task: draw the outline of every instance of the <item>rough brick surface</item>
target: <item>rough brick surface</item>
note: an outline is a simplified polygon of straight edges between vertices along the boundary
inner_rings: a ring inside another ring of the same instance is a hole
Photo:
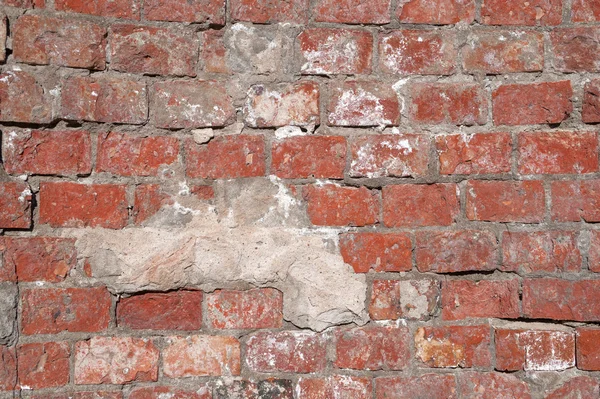
[[[470,399],[494,399],[500,397],[508,399],[531,399],[530,389],[527,383],[510,374],[496,373],[472,372],[465,372],[458,377],[458,386],[463,398]]]
[[[5,182],[0,184],[0,228],[11,229],[26,229],[30,227],[32,222],[31,215],[31,207],[32,193],[28,185],[24,182]]]
[[[222,329],[248,329],[271,328],[280,328],[283,323],[283,300],[281,292],[275,289],[255,289],[244,291],[218,290],[207,296],[206,304],[208,317],[213,328]]]
[[[572,18],[571,16],[573,22],[594,22],[600,20],[600,5],[594,0],[574,0],[572,4]]]
[[[408,227],[442,225],[451,225],[459,213],[458,194],[458,187],[454,184],[410,185],[412,184],[387,186],[382,190],[383,202],[383,223],[389,227]]]
[[[589,280],[569,281],[551,278],[538,278],[523,280],[523,312],[525,316],[532,318],[538,318],[558,320],[595,321],[600,320],[600,283],[596,280]]]
[[[600,351],[597,345],[597,341],[600,337],[600,329],[594,328],[577,328],[576,339],[577,367],[584,370],[590,370],[595,371],[600,370]]]
[[[435,124],[476,125],[484,124],[487,120],[487,102],[485,98],[483,90],[479,86],[470,84],[458,84],[438,83],[434,84],[426,83],[420,83],[411,86],[412,102],[410,109],[410,113],[412,120],[418,123]]]
[[[296,390],[299,397],[307,399],[317,399],[324,398],[329,399],[341,395],[345,398],[352,399],[359,399],[369,397],[372,390],[372,383],[370,379],[366,378],[343,375],[336,375],[331,377],[321,378],[304,377],[299,380]]]
[[[303,196],[308,204],[308,214],[311,221],[314,225],[331,226],[362,226],[376,223],[378,221],[379,207],[379,202],[376,193],[363,187],[359,188],[341,187],[334,185],[327,185],[325,186],[306,186],[303,191]]]
[[[0,347],[0,360],[2,360],[0,363],[0,392],[5,391],[9,391],[14,390],[17,384],[17,373],[16,352],[14,347],[10,347],[2,345]]]
[[[319,0],[314,10],[315,18],[316,22],[328,22],[358,24],[385,24],[390,22],[390,0],[378,0],[374,1],[356,0]]]
[[[203,0],[191,2],[183,0],[172,0],[166,1],[154,0],[144,1],[143,17],[148,20],[184,22],[197,22],[199,23],[206,22],[222,26],[225,22],[225,2],[222,0]]]
[[[400,2],[396,11],[397,16],[402,23],[429,24],[441,25],[448,24],[455,24],[461,22],[470,23],[474,21],[475,17],[475,1],[471,0],[436,0],[432,1],[422,0],[410,0]]]
[[[43,343],[35,343],[19,345],[17,349],[18,365],[19,383],[22,388],[26,386],[30,389],[36,389],[58,387],[67,385],[69,381],[70,367],[69,363],[70,355],[69,343],[65,342],[47,342]]]
[[[575,399],[579,398],[584,399],[591,399],[600,395],[600,386],[595,378],[588,377],[583,376],[581,377],[576,377],[569,380],[557,389],[549,393],[544,399]]]
[[[562,21],[562,4],[563,0],[535,0],[524,2],[517,0],[484,0],[481,7],[481,22],[487,25],[529,25],[534,26],[539,25],[543,26],[550,25],[559,25]]]
[[[405,399],[414,398],[425,395],[425,397],[432,399],[458,399],[457,390],[455,377],[451,375],[426,374],[416,377],[381,377],[375,379],[375,390],[377,399]]]
[[[600,214],[598,204],[600,201],[600,181],[596,180],[587,180],[583,181],[559,181],[551,183],[551,197],[552,201],[551,214],[552,220],[561,221],[577,221],[584,220],[588,222],[595,222],[600,221]]]
[[[274,1],[264,0],[233,0],[231,3],[231,15],[235,20],[246,21],[257,23],[266,23],[273,22],[306,23],[308,19],[308,12],[309,8],[307,0],[298,0],[286,1],[278,0]]]
[[[584,87],[584,92],[582,112],[582,121],[586,123],[595,123],[600,122],[600,80],[595,79],[586,83]]]
[[[14,268],[19,281],[26,282],[42,281],[53,282],[61,282],[68,276],[70,272],[77,264],[75,244],[75,240],[66,238],[46,237],[24,237],[22,238],[6,238],[4,242],[6,247],[3,259],[6,267]]]
[[[163,372],[167,377],[176,378],[193,376],[240,375],[240,344],[236,338],[227,336],[194,335],[187,337],[174,336],[167,338],[167,345],[163,352]]]
[[[328,116],[328,124],[332,126],[380,126],[397,125],[400,119],[400,115],[398,99],[396,94],[391,87],[381,83],[376,82],[358,81],[352,80],[330,87],[330,99],[327,106]]]
[[[275,175],[281,178],[306,178],[310,177],[339,179],[343,178],[346,165],[346,138],[337,136],[302,136],[300,137],[292,137],[273,143],[271,172]]]
[[[139,0],[119,0],[115,1],[105,0],[94,0],[90,1],[74,0],[55,0],[55,8],[60,11],[64,11],[71,12],[89,14],[108,17],[139,20],[140,16],[139,16],[141,5]],[[37,1],[41,0],[33,0]]]
[[[412,268],[412,245],[410,237],[406,234],[398,233],[389,233],[385,234],[377,233],[348,233],[340,236],[340,250],[345,262],[351,265],[357,273],[366,273],[371,270],[379,272],[393,272],[410,271]]]
[[[421,362],[429,367],[437,368],[456,367],[470,368],[475,367],[489,367],[491,363],[490,345],[491,341],[490,327],[483,325],[473,326],[454,326],[432,327],[421,327],[416,331],[414,339],[416,351],[416,356]]]
[[[423,320],[427,319],[436,311],[439,294],[439,289],[437,283],[432,280],[409,280],[405,281],[391,280],[374,280],[372,290],[370,301],[369,312],[372,319],[377,320],[395,320],[401,318],[416,320]]]
[[[0,110],[0,121],[7,122],[40,123],[48,123],[53,120],[54,114],[52,103],[52,95],[48,90],[49,88],[34,75],[18,70],[8,71],[0,74],[0,102],[3,106]]]
[[[600,58],[597,53],[600,49],[600,29],[587,27],[585,28],[565,28],[553,30],[550,36],[554,61],[554,68],[559,71],[564,72],[596,72],[600,71]]]
[[[520,313],[519,308],[519,282],[515,279],[510,280],[495,281],[485,280],[480,281],[458,280],[450,280],[442,283],[442,318],[448,320],[457,320],[471,317],[476,318],[480,317],[515,318],[519,317]]]
[[[506,173],[511,170],[511,159],[510,155],[512,148],[512,139],[509,133],[491,133],[489,134],[476,134],[470,135],[458,134],[436,137],[436,144],[441,174],[491,174]]]

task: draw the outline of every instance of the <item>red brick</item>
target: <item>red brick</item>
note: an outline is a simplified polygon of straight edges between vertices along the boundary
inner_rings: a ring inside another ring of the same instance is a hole
[[[593,22],[600,21],[600,3],[596,0],[573,0],[571,7],[571,18],[572,22]]]
[[[191,390],[179,389],[175,387],[160,386],[158,387],[138,387],[133,389],[129,395],[128,399],[163,399],[167,398],[174,399],[212,399],[213,397],[211,393],[205,388]]]
[[[490,271],[496,269],[498,261],[497,250],[497,239],[494,233],[487,231],[464,230],[462,231],[437,231],[417,232],[416,237],[416,265],[420,272],[449,273],[471,271]]]
[[[195,68],[198,52],[198,41],[196,36],[191,32],[179,30],[132,25],[118,25],[112,27],[110,36],[111,58],[111,68],[120,71],[132,73],[140,73],[156,75],[196,76]]]
[[[590,321],[600,321],[600,280],[588,280],[570,281],[558,279],[539,279],[524,279],[523,284],[523,312],[526,317],[559,320]]]
[[[436,0],[432,1],[426,0],[409,0],[400,2],[396,14],[402,23],[429,24],[439,25],[452,24],[463,22],[469,24],[473,22],[475,18],[475,0]]]
[[[18,362],[18,376],[20,387],[26,386],[30,389],[37,389],[57,387],[67,385],[69,381],[70,367],[70,350],[69,343],[65,342],[47,342],[43,343],[20,344],[17,350]]]
[[[351,187],[342,187],[331,184],[321,186],[310,185],[304,187],[302,192],[304,198],[308,204],[308,215],[312,223],[316,225],[327,226],[363,226],[377,223],[379,218],[379,207],[378,194],[364,187],[357,188]]]
[[[525,84],[512,84],[500,86],[492,95],[494,124],[499,125],[557,124],[568,118],[573,109],[571,100],[573,93],[570,81],[560,81],[556,82],[549,82]]]
[[[4,237],[0,237],[0,282],[17,282],[17,277],[14,263],[9,258],[7,252],[8,247],[7,243],[7,239]]]
[[[134,202],[133,213],[135,221],[135,224],[141,224],[153,216],[165,205],[172,205],[174,202],[173,198],[169,195],[163,192],[160,185],[154,184],[144,184],[136,187],[134,197]]]
[[[338,136],[299,136],[273,142],[271,173],[281,178],[306,178],[310,177],[340,179],[344,178],[344,171],[346,164],[346,138]]]
[[[165,293],[147,293],[121,299],[117,304],[117,326],[135,329],[176,330],[196,330],[201,328],[202,322],[202,291],[173,291]]]
[[[304,30],[298,37],[300,51],[301,73],[306,74],[370,74],[372,69],[373,38],[371,32],[346,29],[314,28]]]
[[[8,29],[8,25],[7,27],[8,21],[6,15],[2,14],[0,16],[0,62],[4,62],[6,59],[6,44]]]
[[[227,63],[227,51],[224,40],[224,36],[225,32],[222,30],[208,30],[201,33],[200,57],[204,65],[204,70],[207,72],[227,74],[232,72]]]
[[[411,86],[412,104],[410,110],[411,119],[417,123],[438,124],[473,125],[479,125],[487,123],[487,102],[484,92],[479,85],[456,83],[418,83]]]
[[[105,287],[91,288],[28,289],[21,291],[22,310],[21,319],[22,333],[26,335],[37,334],[55,334],[63,331],[76,332],[99,332],[108,328],[110,318],[111,296]]]
[[[600,231],[592,230],[590,233],[590,243],[588,255],[588,267],[590,271],[598,273],[600,272]]]
[[[379,67],[382,72],[401,75],[414,74],[450,75],[455,71],[457,53],[455,44],[456,38],[454,32],[431,30],[408,30],[404,29],[381,35],[379,39]]]
[[[272,288],[258,288],[245,291],[225,290],[219,290],[207,295],[206,302],[207,315],[213,328],[222,329],[250,329],[273,328],[281,328],[283,324],[283,297],[281,292]]]
[[[231,15],[234,20],[253,22],[259,24],[281,22],[286,22],[298,24],[306,24],[308,21],[308,15],[310,8],[307,0],[294,0],[290,1],[274,0],[232,0],[230,5],[231,9]]]
[[[6,71],[0,75],[0,102],[2,105],[0,112],[0,121],[7,122],[40,123],[50,123],[53,119],[53,113],[52,104],[53,100],[48,87],[34,76],[26,72],[20,71]]]
[[[586,180],[582,181],[556,181],[551,183],[551,193],[552,201],[551,214],[552,220],[564,222],[569,221],[573,221],[600,222],[600,180]]]
[[[83,131],[17,130],[12,130],[3,136],[3,154],[4,167],[7,173],[16,175],[25,174],[58,175],[83,175],[91,173],[91,146],[90,133]]]
[[[439,288],[436,282],[432,280],[409,280],[405,281],[391,280],[374,280],[373,282],[369,307],[369,313],[372,320],[395,320],[401,318],[413,320],[424,320],[429,318],[436,310],[439,293]]]
[[[275,399],[294,399],[294,390],[292,380],[286,379],[282,379],[268,378],[270,379],[256,381],[244,379],[239,380],[229,379],[222,379],[216,382],[213,392],[213,395],[205,399],[252,399],[256,398]]]
[[[330,86],[330,96],[327,108],[329,126],[357,126],[364,127],[369,126],[398,125],[400,121],[400,116],[398,98],[392,87],[386,84],[374,81],[358,81],[352,80]]]
[[[470,372],[465,372],[458,375],[458,388],[461,393],[461,398],[470,399],[531,399],[530,391],[528,385],[512,374],[494,373]]]
[[[32,15],[24,15],[17,20],[13,28],[13,55],[15,60],[26,63],[42,65],[49,64],[71,67],[101,70],[105,68],[106,54],[106,29],[99,25],[85,21]]]
[[[208,144],[198,145],[191,139],[186,140],[186,172],[189,177],[215,179],[264,176],[266,172],[265,157],[265,146],[263,136],[239,135],[220,136],[211,140]]]
[[[163,165],[170,165],[177,162],[179,153],[179,140],[174,137],[161,136],[145,137],[135,136],[122,133],[111,132],[100,134],[98,141],[98,152],[96,166],[96,172],[106,172],[126,176],[156,176]]]
[[[146,0],[144,3],[143,15],[146,20],[207,23],[218,25],[225,25],[225,0],[203,0],[191,2],[184,0]]]
[[[454,184],[433,184],[429,185],[423,184],[406,184],[402,185],[391,185],[383,187],[382,193],[383,197],[383,222],[388,227],[409,227],[443,225],[451,225],[459,214],[458,186]]]
[[[147,121],[148,105],[146,85],[140,82],[126,79],[107,77],[71,77],[64,84],[62,90],[62,118],[70,120],[82,120],[96,122],[141,124]]]
[[[600,28],[586,27],[584,28],[565,28],[555,29],[550,32],[551,52],[552,50],[554,68],[558,71],[563,72],[600,72],[600,57],[598,53],[600,50]]]
[[[562,21],[562,0],[532,0],[525,2],[518,0],[484,0],[481,7],[481,22],[486,25],[514,25],[545,26],[560,25]]]
[[[566,272],[577,272],[581,270],[582,262],[582,257],[577,244],[577,233],[566,231],[528,232],[507,232],[503,233],[502,247],[503,253],[503,263],[501,270],[525,273],[539,272],[541,271],[557,273]]]
[[[495,329],[496,369],[503,371],[515,371],[519,370],[536,371],[561,371],[575,366],[575,339],[573,333],[562,331],[516,330],[501,329]]]
[[[327,363],[326,353],[327,335],[306,331],[287,331],[273,332],[265,331],[254,334],[248,339],[246,347],[246,363],[250,370],[258,372],[269,373],[275,372],[308,373],[324,371]]]
[[[240,343],[236,338],[227,336],[196,335],[187,337],[173,336],[167,338],[167,345],[163,350],[163,372],[166,377],[173,378],[196,376],[217,376],[222,375],[235,376],[240,374],[241,367],[240,362]]]
[[[88,14],[101,16],[139,20],[140,8],[141,8],[139,0],[119,0],[115,1],[111,0],[55,0],[55,7],[57,11],[64,11]]]
[[[40,187],[40,210],[39,223],[48,224],[54,227],[100,227],[116,229],[123,228],[128,222],[128,213],[125,186],[121,185],[103,184],[89,185],[66,182],[41,182]]]
[[[410,362],[410,334],[408,328],[402,327],[376,327],[361,327],[350,329],[338,329],[335,334],[336,356],[334,366],[338,368],[347,369],[370,370],[401,370],[406,368]]]
[[[410,271],[412,268],[412,244],[409,235],[402,233],[370,233],[348,233],[340,235],[340,251],[345,263],[350,264],[356,273],[366,273],[372,270],[378,272],[399,272]]]
[[[510,133],[488,133],[470,135],[458,134],[436,137],[437,153],[439,157],[440,173],[445,175],[456,174],[487,174],[506,173],[511,171],[511,164],[512,140]]]
[[[327,377],[301,377],[296,388],[298,398],[307,399],[334,399],[338,398],[351,399],[367,399],[372,398],[372,384],[369,378],[349,376],[345,375],[335,375]]]
[[[157,381],[158,371],[159,351],[151,340],[128,337],[94,337],[86,341],[77,342],[75,348],[74,384],[122,384],[134,382]]]
[[[598,344],[600,337],[600,329],[594,328],[581,327],[577,329],[576,338],[577,368],[583,370],[596,371],[600,370],[600,348]]]
[[[360,137],[352,141],[351,150],[352,160],[349,173],[351,177],[361,177],[376,178],[385,176],[402,177],[411,176],[415,177],[427,175],[430,147],[430,139],[424,135],[405,134],[393,135],[381,135]]]
[[[584,89],[584,93],[582,111],[582,121],[585,123],[596,123],[600,122],[600,79],[594,79],[589,82],[585,83]]]
[[[559,388],[546,395],[544,399],[594,399],[600,397],[600,386],[595,378],[585,376],[581,376],[570,379]]]
[[[519,134],[519,172],[523,174],[579,173],[588,173],[598,171],[598,138],[596,132],[578,132],[524,132]]]
[[[520,314],[519,307],[519,282],[516,278],[511,280],[490,281],[488,280],[477,281],[463,280],[450,280],[442,282],[442,317],[446,320],[458,320],[468,318],[518,318]]]
[[[80,392],[71,392],[63,394],[43,394],[30,396],[30,398],[37,399],[123,399],[122,393],[113,391],[112,392],[102,391],[93,391],[95,392],[87,391],[82,391]]]
[[[45,8],[45,1],[43,0],[2,0],[1,4],[7,6],[25,8]]]
[[[356,24],[385,24],[390,22],[390,0],[378,0],[374,1],[358,0],[319,0],[314,11],[314,17],[316,22],[326,22]]]
[[[4,263],[15,270],[20,282],[46,281],[49,282],[61,282],[68,276],[70,271],[77,266],[77,256],[75,248],[75,239],[51,237],[25,237],[21,238],[11,237],[5,237],[6,249],[4,255]]]
[[[313,124],[319,124],[319,85],[311,80],[290,84],[287,83],[270,85],[255,85],[250,88],[244,111],[244,118],[247,125],[253,127],[276,127],[288,125],[305,126]]]
[[[221,83],[210,81],[170,81],[155,83],[153,87],[153,107],[151,111],[151,121],[159,128],[179,129],[184,128],[219,127],[226,125],[235,118],[235,111],[232,104],[232,100],[227,94],[225,86]]]
[[[468,72],[495,74],[542,71],[544,65],[544,41],[542,33],[534,31],[528,31],[496,30],[492,31],[482,30],[474,30],[467,39],[467,45],[462,48],[463,68]]]
[[[16,389],[17,381],[17,369],[16,352],[14,347],[11,347],[0,345],[0,392],[5,391],[13,391]]]
[[[7,229],[26,229],[30,228],[32,223],[31,216],[32,210],[31,205],[32,197],[32,193],[27,183],[20,181],[6,182],[0,183],[0,228]]]
[[[485,325],[476,326],[458,326],[424,327],[419,328],[415,334],[416,358],[429,367],[443,368],[448,367],[490,367],[491,363],[490,348],[490,327]]]
[[[438,399],[458,399],[457,393],[455,376],[451,375],[429,374],[425,374],[420,376],[406,377],[380,377],[375,379],[376,399],[413,399],[417,398]]]
[[[466,217],[470,220],[504,222],[534,223],[543,221],[545,210],[545,195],[542,181],[488,181],[474,180],[467,183]]]

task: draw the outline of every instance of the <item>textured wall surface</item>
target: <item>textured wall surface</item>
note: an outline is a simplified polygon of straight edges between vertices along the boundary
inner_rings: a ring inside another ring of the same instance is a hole
[[[597,125],[600,121],[600,0],[7,0],[0,0],[0,398],[92,399],[599,399],[600,395],[600,181]]]

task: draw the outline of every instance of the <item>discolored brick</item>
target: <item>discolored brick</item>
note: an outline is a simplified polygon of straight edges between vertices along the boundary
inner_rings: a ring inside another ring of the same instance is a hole
[[[451,225],[459,214],[459,190],[457,185],[451,183],[430,184],[414,184],[392,185],[385,186],[382,191],[383,201],[383,222],[388,227],[411,227],[420,226]]]
[[[225,25],[225,0],[197,0],[192,2],[185,0],[144,0],[143,16],[147,20],[185,22],[208,23],[218,25]]]
[[[437,368],[459,367],[463,368],[480,367],[489,367],[491,363],[490,345],[491,341],[490,327],[485,325],[477,325],[473,326],[455,326],[421,327],[416,331],[414,340],[416,351],[416,357],[427,366]]]
[[[372,270],[378,272],[393,272],[410,271],[412,268],[412,244],[409,235],[402,233],[349,233],[341,234],[339,244],[341,254],[345,262],[351,265],[356,273],[366,273]]]
[[[413,320],[424,320],[433,315],[437,308],[437,302],[439,295],[439,288],[437,283],[432,280],[408,280],[404,281],[392,280],[374,280],[373,282],[369,307],[369,313],[372,320],[394,320],[402,318]]]
[[[35,389],[59,387],[67,385],[69,381],[70,367],[70,350],[68,342],[46,342],[42,343],[36,343],[22,344],[18,346],[17,350],[19,383],[22,388],[26,386],[30,389]]]
[[[27,229],[31,227],[32,221],[32,193],[28,184],[22,181],[9,182],[0,183],[0,228],[7,229]]]
[[[510,133],[477,133],[472,135],[460,134],[456,134],[436,137],[437,152],[440,166],[440,173],[445,175],[454,174],[487,174],[506,173],[511,171],[511,164],[512,140]]]
[[[430,124],[481,125],[487,123],[487,102],[483,89],[478,85],[459,83],[418,83],[411,85],[410,89],[412,100],[410,108],[410,116],[413,121],[419,123]]]
[[[342,83],[333,84],[329,89],[330,96],[327,108],[328,119],[327,123],[331,126],[356,126],[361,127],[398,125],[400,121],[400,115],[398,98],[391,86],[374,81],[365,81],[349,80]]]
[[[466,280],[449,280],[442,282],[442,318],[445,320],[459,320],[467,318],[489,318],[491,317],[512,319],[520,317],[519,302],[519,281],[516,279],[495,281],[487,280],[476,281]]]
[[[243,291],[225,290],[218,290],[207,295],[206,302],[207,315],[213,328],[222,329],[249,329],[272,328],[281,328],[283,324],[283,296],[281,292],[273,288],[262,288]]]

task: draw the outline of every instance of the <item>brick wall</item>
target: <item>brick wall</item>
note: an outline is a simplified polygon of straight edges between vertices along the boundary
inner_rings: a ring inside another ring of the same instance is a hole
[[[418,399],[598,399],[600,395],[600,185],[597,124],[600,120],[600,4],[599,0],[228,0],[4,0],[0,22],[0,127],[3,145],[0,172],[0,398],[54,399]]]

